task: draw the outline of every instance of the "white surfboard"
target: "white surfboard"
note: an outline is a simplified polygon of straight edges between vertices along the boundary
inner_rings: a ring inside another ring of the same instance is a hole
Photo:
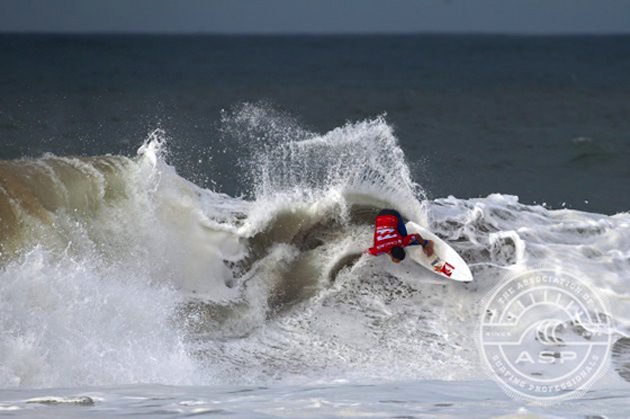
[[[434,241],[434,254],[430,257],[425,254],[421,246],[409,246],[405,248],[408,256],[417,263],[446,279],[462,282],[469,282],[473,281],[473,277],[465,261],[444,241],[431,232],[417,224],[411,221],[406,223],[407,234],[418,233],[425,239]]]

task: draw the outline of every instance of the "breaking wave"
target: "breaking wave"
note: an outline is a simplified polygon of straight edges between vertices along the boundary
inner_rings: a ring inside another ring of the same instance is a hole
[[[237,177],[243,186],[241,198],[202,188],[181,177],[169,163],[163,131],[152,132],[133,158],[121,156],[77,157],[46,155],[39,158],[0,162],[0,384],[4,386],[40,387],[131,383],[202,384],[355,377],[409,379],[470,379],[484,377],[471,330],[479,316],[478,301],[506,273],[534,262],[570,267],[586,274],[609,298],[621,337],[630,331],[627,287],[630,269],[630,216],[627,212],[611,216],[521,204],[515,196],[495,194],[467,201],[453,197],[430,200],[414,179],[391,127],[381,118],[348,124],[322,135],[304,130],[290,118],[259,106],[246,105],[223,116],[222,136],[214,158],[233,162],[232,171],[221,175]],[[384,259],[360,255],[370,245],[373,216],[383,207],[396,208],[406,217],[424,224],[451,243],[470,265],[476,280],[470,284],[445,283],[411,262],[395,266]]]

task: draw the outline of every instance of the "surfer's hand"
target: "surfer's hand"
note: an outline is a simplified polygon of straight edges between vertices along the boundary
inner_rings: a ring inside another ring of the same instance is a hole
[[[431,240],[427,240],[427,242],[426,246],[423,246],[423,250],[426,255],[429,256],[433,255],[434,251],[433,246],[434,248],[434,242]]]

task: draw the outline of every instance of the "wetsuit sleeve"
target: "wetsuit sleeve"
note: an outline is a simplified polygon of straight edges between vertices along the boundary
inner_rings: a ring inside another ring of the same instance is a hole
[[[418,234],[412,234],[404,236],[403,241],[403,245],[405,246],[409,246],[420,245],[424,242],[423,241],[422,237]]]

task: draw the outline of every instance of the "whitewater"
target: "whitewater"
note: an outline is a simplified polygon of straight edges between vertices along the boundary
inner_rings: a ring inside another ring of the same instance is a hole
[[[259,106],[248,105],[223,115],[221,133],[210,159],[231,169],[212,180],[216,187],[206,189],[180,176],[169,160],[169,134],[159,128],[149,134],[135,156],[112,155],[84,157],[52,155],[0,162],[0,388],[0,410],[7,413],[43,416],[125,415],[134,413],[146,416],[213,414],[249,417],[462,415],[480,417],[513,415],[629,417],[630,413],[630,292],[630,212],[608,215],[519,203],[518,197],[499,193],[467,200],[449,196],[430,200],[418,179],[414,179],[405,154],[385,117],[346,124],[323,134],[308,131],[289,118]],[[475,341],[475,326],[481,316],[480,299],[507,274],[540,264],[580,270],[609,301],[614,322],[612,358],[606,375],[583,398],[548,408],[511,400],[485,373]],[[476,280],[472,284],[447,283],[408,260],[398,266],[360,253],[371,245],[373,217],[381,208],[393,208],[444,238],[468,263]],[[221,192],[221,181],[232,178],[245,185],[236,197]]]

